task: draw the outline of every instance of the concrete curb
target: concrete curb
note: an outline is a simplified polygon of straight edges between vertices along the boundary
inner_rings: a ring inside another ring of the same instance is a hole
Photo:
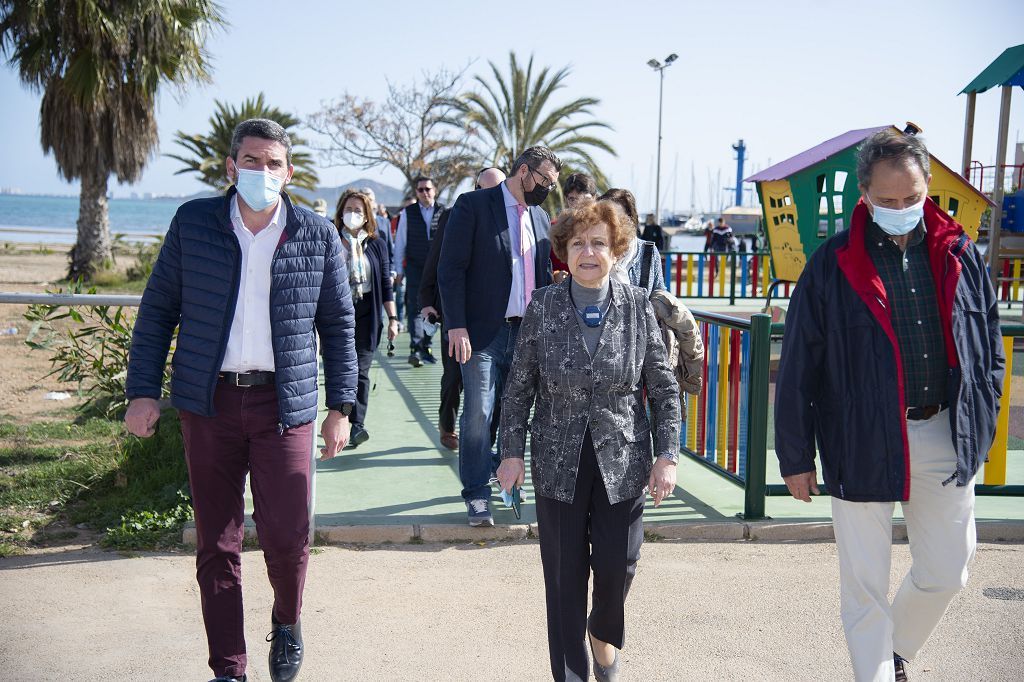
[[[537,523],[502,525],[485,528],[476,528],[455,524],[366,525],[318,526],[315,537],[318,544],[399,544],[414,542],[437,543],[480,542],[534,540],[540,536]],[[831,521],[788,521],[772,520],[749,522],[738,520],[698,521],[679,523],[647,523],[644,527],[649,539],[657,541],[700,542],[721,542],[748,541],[774,543],[789,542],[835,542]],[[978,541],[1024,543],[1024,520],[983,520],[977,522]],[[197,543],[194,524],[188,523],[183,531],[182,544],[193,546]],[[907,541],[906,526],[901,520],[893,523],[893,541]],[[255,527],[246,523],[245,535],[246,541],[257,541]]]

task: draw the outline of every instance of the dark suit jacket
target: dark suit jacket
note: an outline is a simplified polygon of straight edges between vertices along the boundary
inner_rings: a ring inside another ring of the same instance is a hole
[[[610,504],[640,496],[648,482],[654,454],[674,454],[679,451],[680,411],[679,389],[668,360],[660,329],[645,290],[612,280],[612,298],[594,356],[590,356],[569,293],[571,277],[560,283],[535,292],[521,326],[502,400],[500,434],[502,459],[523,457],[529,427],[532,479],[537,494],[567,503],[573,502],[580,454],[586,431],[590,429],[598,464]],[[642,399],[646,387],[653,427]]]
[[[512,284],[511,241],[501,185],[496,187],[464,193],[457,200],[448,219],[440,255],[437,278],[448,329],[467,328],[474,350],[483,349],[494,339],[504,319]],[[550,221],[546,212],[538,207],[530,207],[529,211],[533,225],[535,241],[535,289],[551,284],[550,245],[548,234]]]
[[[451,213],[450,209],[445,209],[437,221],[437,229],[432,240],[429,252],[425,261],[418,294],[418,304],[420,309],[432,305],[442,317],[443,310],[437,283],[437,276],[438,266],[446,224]]]

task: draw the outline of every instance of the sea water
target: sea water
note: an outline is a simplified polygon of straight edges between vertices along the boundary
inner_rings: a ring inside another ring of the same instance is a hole
[[[79,205],[79,197],[20,195],[0,195],[0,242],[17,242],[71,244],[75,242]],[[165,233],[176,210],[185,201],[182,199],[110,199],[108,203],[111,234],[129,241],[148,241]]]

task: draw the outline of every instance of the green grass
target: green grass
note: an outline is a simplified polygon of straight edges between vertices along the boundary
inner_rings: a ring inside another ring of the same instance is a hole
[[[123,549],[151,549],[180,545],[182,525],[192,516],[187,494],[187,477],[177,417],[172,410],[162,415],[156,436],[142,440],[125,434],[120,423],[94,418],[81,423],[54,422],[20,425],[0,418],[0,546],[0,553],[67,540],[74,535],[61,524],[80,524],[105,533],[101,541],[105,546]]]

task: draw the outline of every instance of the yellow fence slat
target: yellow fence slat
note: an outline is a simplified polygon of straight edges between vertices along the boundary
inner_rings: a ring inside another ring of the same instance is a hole
[[[1009,427],[1010,397],[1013,372],[1013,347],[1014,337],[1004,336],[1003,341],[1006,364],[996,434],[990,451],[988,461],[984,467],[983,484],[988,485],[1006,485],[1008,437]]]

